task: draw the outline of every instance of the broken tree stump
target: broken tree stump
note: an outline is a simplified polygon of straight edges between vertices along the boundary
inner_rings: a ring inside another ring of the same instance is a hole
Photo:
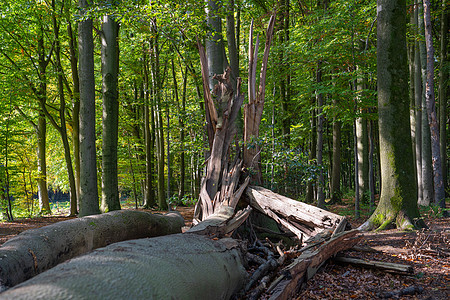
[[[121,210],[98,215],[89,216],[60,222],[36,229],[25,231],[4,243],[0,248],[0,291],[18,284],[62,262],[90,251],[117,242],[132,239],[164,235],[181,232],[181,228],[184,224],[183,218],[178,213],[169,213],[165,215],[153,214],[141,211]]]
[[[231,239],[226,239],[215,241],[203,236],[185,233],[160,237],[132,240],[113,244],[106,247],[97,249],[90,253],[65,262],[1,294],[1,299],[90,299],[194,299],[228,299],[241,288],[247,275],[242,260],[240,246],[237,242]]]

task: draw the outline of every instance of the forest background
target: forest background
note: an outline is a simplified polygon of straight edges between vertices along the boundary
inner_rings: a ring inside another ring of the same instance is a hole
[[[106,15],[117,22],[119,59],[116,118],[118,123],[117,139],[117,174],[120,199],[132,199],[136,206],[167,208],[167,205],[193,204],[198,198],[201,177],[209,148],[205,124],[205,113],[197,41],[212,35],[223,44],[230,65],[239,71],[233,76],[247,78],[249,29],[252,21],[263,42],[266,25],[273,11],[277,12],[274,37],[268,65],[265,104],[259,137],[243,147],[260,147],[263,185],[277,192],[299,200],[321,205],[355,197],[355,215],[360,211],[360,200],[375,209],[375,197],[380,191],[380,151],[377,120],[376,1],[339,0],[333,1],[209,1],[219,5],[214,11],[223,27],[208,22],[207,3],[195,1],[96,1],[82,11],[74,0],[21,0],[1,2],[0,37],[0,121],[1,209],[4,218],[48,213],[60,193],[70,193],[72,215],[78,212],[77,197],[80,192],[79,127],[78,24],[92,18],[94,30],[96,168],[90,172],[97,174],[96,185],[98,193],[102,195],[102,178],[111,171],[105,171],[106,151],[104,147],[104,92],[102,84],[102,48]],[[408,16],[407,34],[410,74],[410,117],[419,205],[437,204],[434,196],[431,136],[426,108],[426,53],[422,2],[407,1]],[[443,1],[431,1],[431,24],[436,66],[433,71],[440,133],[439,143],[445,186],[448,193],[448,142],[448,8]],[[103,197],[101,210],[114,210]]]

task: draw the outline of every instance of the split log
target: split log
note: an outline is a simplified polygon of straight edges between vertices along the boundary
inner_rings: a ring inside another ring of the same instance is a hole
[[[303,203],[275,193],[267,189],[256,186],[249,186],[246,190],[246,195],[249,201],[251,207],[267,215],[297,235],[300,240],[305,240],[310,237],[314,236],[325,229],[333,229],[346,218],[324,210],[314,206]],[[343,231],[346,226],[339,226],[339,231]]]
[[[342,256],[338,256],[332,259],[334,262],[346,264],[350,264],[367,268],[377,269],[383,271],[391,273],[401,274],[405,275],[407,274],[409,275],[413,273],[413,267],[410,265],[399,264],[380,261],[366,260],[348,257]]]
[[[236,241],[229,239],[214,241],[202,236],[187,233],[152,238],[127,241],[107,246],[61,264],[1,294],[0,299],[140,299],[228,299],[241,288],[247,275],[243,265],[240,248]]]
[[[279,300],[286,299],[292,299],[299,290],[302,284],[308,280],[313,276],[326,260],[335,255],[339,252],[350,248],[360,241],[361,236],[356,236],[359,231],[357,230],[352,230],[337,235],[316,249],[310,249],[305,251],[288,266],[283,270],[281,278],[278,279],[275,287],[269,287],[272,292],[270,299],[275,299]]]
[[[141,211],[121,210],[103,214],[68,220],[32,230],[28,230],[9,240],[0,247],[0,291],[20,283],[62,262],[90,251],[117,242],[132,239],[164,235],[181,232],[181,228],[184,224],[183,218],[178,213],[170,213],[165,215],[153,214]]]

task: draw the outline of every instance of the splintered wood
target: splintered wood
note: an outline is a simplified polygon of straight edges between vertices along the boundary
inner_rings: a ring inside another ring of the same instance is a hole
[[[344,224],[346,218],[316,207],[288,198],[261,187],[252,186],[247,188],[246,193],[251,207],[272,218],[278,223],[285,227],[297,235],[300,241],[304,241],[327,229],[334,229],[339,224]],[[344,230],[346,226],[340,226],[340,231]]]

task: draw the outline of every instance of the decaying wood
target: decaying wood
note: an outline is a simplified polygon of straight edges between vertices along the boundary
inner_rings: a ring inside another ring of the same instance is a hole
[[[236,241],[229,239],[215,241],[203,236],[185,233],[161,237],[133,240],[117,243],[94,251],[61,264],[1,294],[1,299],[132,299],[228,299],[241,288],[247,275],[243,265],[240,246]]]
[[[228,162],[228,157],[231,143],[236,133],[236,119],[243,102],[244,97],[240,91],[241,81],[238,77],[237,84],[237,92],[234,94],[230,81],[230,74],[231,70],[228,67],[225,73],[214,77],[218,82],[213,91],[213,96],[206,90],[207,84],[204,84],[204,94],[209,96],[204,99],[211,107],[210,111],[217,113],[210,116],[212,124],[206,124],[214,133],[210,155],[207,162],[206,174],[202,181],[200,193],[200,200],[196,206],[194,215],[196,224],[214,213],[214,210],[226,202],[228,206],[237,204],[236,196],[240,194],[235,194],[240,176],[242,163],[237,157],[229,167]],[[244,187],[237,191],[242,194]],[[202,61],[202,69],[207,67]],[[202,74],[207,74],[207,70],[202,70]],[[199,50],[204,50],[200,45]],[[205,55],[201,53],[201,58]]]
[[[275,18],[275,14],[270,18],[268,27],[266,33],[266,39],[265,46],[261,68],[258,91],[256,91],[256,72],[259,41],[259,35],[256,39],[256,46],[253,45],[253,19],[250,27],[249,42],[249,51],[248,55],[249,59],[248,76],[248,102],[244,107],[244,145],[244,166],[251,170],[250,174],[253,184],[261,184],[262,178],[260,163],[260,148],[257,141],[259,134],[259,128],[261,121],[264,106],[266,74],[270,48],[273,37]]]
[[[412,266],[410,265],[399,264],[380,261],[366,260],[354,258],[342,256],[338,256],[334,258],[333,257],[333,261],[340,263],[349,264],[355,265],[367,268],[371,268],[380,270],[391,273],[404,274],[411,274],[414,272]]]
[[[222,205],[216,212],[209,216],[203,221],[194,226],[187,232],[204,235],[212,235],[221,237],[230,235],[236,229],[246,220],[252,209],[249,207],[243,210],[239,211],[235,214],[235,208],[230,206]]]
[[[275,299],[279,300],[284,299],[292,299],[299,290],[302,284],[311,278],[325,261],[339,252],[350,248],[356,244],[362,237],[357,235],[359,231],[357,230],[353,230],[338,234],[329,240],[316,248],[310,248],[309,250],[305,251],[288,266],[283,271],[275,286],[270,288],[272,292],[270,299]]]
[[[308,204],[297,201],[283,196],[261,187],[249,186],[246,190],[246,195],[249,201],[251,207],[267,215],[290,230],[297,235],[300,240],[305,240],[313,236],[326,229],[333,229],[338,226],[339,230],[336,234],[345,229],[345,226],[339,226],[338,225],[346,218]]]
[[[28,230],[5,242],[0,248],[0,290],[16,285],[62,262],[90,251],[97,248],[121,241],[132,239],[164,235],[181,232],[181,228],[184,224],[183,218],[178,213],[170,213],[166,215],[153,214],[141,211],[121,210],[98,215],[89,216],[60,222],[36,229]]]

